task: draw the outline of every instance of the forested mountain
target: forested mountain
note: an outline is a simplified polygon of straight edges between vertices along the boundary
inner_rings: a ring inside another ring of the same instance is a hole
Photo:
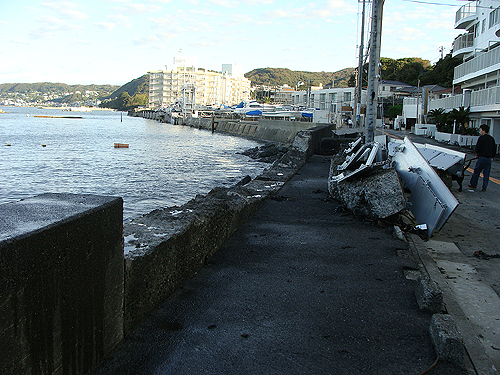
[[[249,79],[253,86],[261,85],[274,86],[280,86],[286,84],[291,87],[296,87],[299,82],[307,83],[309,80],[313,86],[319,86],[320,82],[324,86],[331,86],[332,81],[335,87],[347,87],[347,83],[350,76],[353,72],[355,68],[346,68],[336,72],[319,72],[295,71],[285,68],[271,68],[263,68],[255,69],[245,74],[245,77]]]
[[[106,98],[100,105],[100,107],[117,109],[120,110],[127,110],[135,107],[147,105],[149,98],[149,75],[146,74],[127,83],[119,88]]]
[[[432,65],[429,60],[424,60],[420,58],[403,58],[399,59],[383,58],[380,59],[381,69],[380,75],[382,80],[391,80],[398,81],[415,86],[419,85],[420,79],[420,86],[435,84],[444,87],[451,87],[452,85],[454,67],[460,64],[463,60],[456,58],[452,58],[451,54],[447,54],[444,58],[439,60],[435,65]],[[364,64],[363,86],[367,86],[368,68],[368,64]],[[355,86],[355,77],[353,73],[349,80],[349,86]]]

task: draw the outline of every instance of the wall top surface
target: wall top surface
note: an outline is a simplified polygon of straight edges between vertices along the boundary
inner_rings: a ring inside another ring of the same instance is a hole
[[[77,194],[55,193],[47,193],[30,198],[0,205],[0,242],[30,233],[63,221],[82,215],[86,212],[95,210],[100,207],[118,203],[122,204],[122,199],[117,197]]]

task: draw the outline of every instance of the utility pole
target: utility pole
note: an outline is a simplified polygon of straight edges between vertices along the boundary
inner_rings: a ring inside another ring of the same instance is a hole
[[[359,50],[358,65],[357,79],[356,86],[355,98],[356,114],[356,119],[355,121],[356,127],[360,127],[360,120],[361,98],[362,89],[363,67],[363,61],[364,39],[364,34],[365,12],[365,0],[362,0],[363,5],[362,6],[361,34],[361,38]]]
[[[373,143],[374,139],[374,133],[377,116],[378,90],[380,55],[380,49],[382,25],[382,13],[384,0],[373,0],[372,5],[372,18],[370,42],[370,53],[368,77],[367,120],[366,143]]]

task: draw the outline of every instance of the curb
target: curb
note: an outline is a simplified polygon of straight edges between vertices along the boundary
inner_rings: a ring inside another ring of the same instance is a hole
[[[442,294],[442,298],[447,314],[433,314],[432,323],[430,328],[432,341],[437,355],[444,359],[454,361],[462,361],[458,365],[463,366],[472,373],[479,375],[499,375],[492,361],[485,351],[479,339],[473,329],[469,320],[458,303],[455,296],[452,291],[448,286],[444,276],[439,269],[436,263],[427,250],[422,239],[416,235],[409,233],[408,238],[409,248],[412,253],[421,266],[422,277],[429,280],[431,284],[435,284]],[[460,357],[458,347],[461,341],[464,352],[464,356]],[[455,330],[453,326],[457,326]]]

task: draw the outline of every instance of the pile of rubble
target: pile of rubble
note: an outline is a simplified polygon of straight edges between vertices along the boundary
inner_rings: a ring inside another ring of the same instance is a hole
[[[430,155],[414,144],[407,138],[402,142],[393,140],[388,143],[384,135],[372,143],[364,143],[362,137],[351,143],[347,148],[333,156],[328,181],[329,193],[357,216],[371,220],[389,219],[408,230],[408,226],[412,226],[414,231],[421,232],[429,238],[435,230],[439,230],[457,206],[458,202],[441,179],[424,155]],[[462,170],[457,165],[463,165],[465,157],[454,155],[449,156],[445,151],[433,149],[433,151],[443,153],[448,162],[440,166],[446,170]],[[431,159],[436,157],[435,152]]]

